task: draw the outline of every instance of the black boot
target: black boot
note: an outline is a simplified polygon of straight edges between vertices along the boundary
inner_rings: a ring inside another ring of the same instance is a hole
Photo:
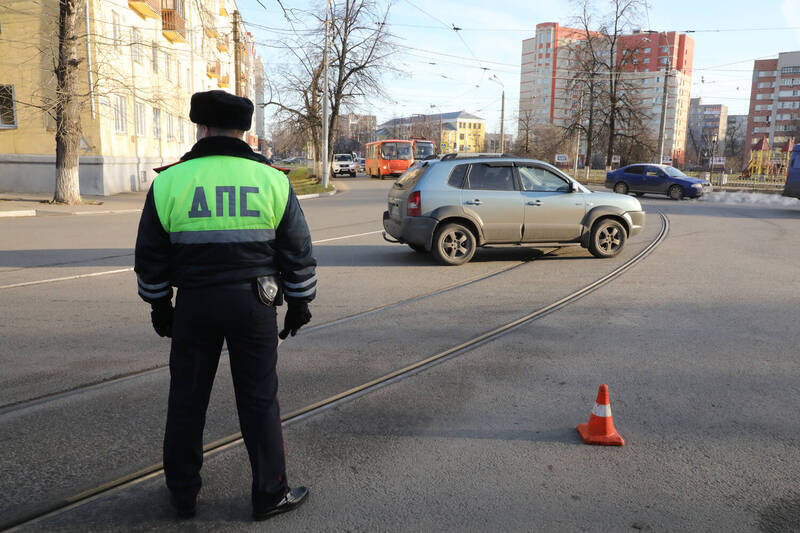
[[[268,507],[260,508],[254,506],[253,513],[254,520],[259,521],[265,520],[275,515],[293,510],[304,502],[309,492],[308,488],[304,487],[297,487],[289,490],[286,494],[276,505]]]

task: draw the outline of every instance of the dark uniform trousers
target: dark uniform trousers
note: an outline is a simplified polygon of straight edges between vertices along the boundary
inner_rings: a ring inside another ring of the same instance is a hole
[[[227,342],[240,426],[251,464],[253,481],[252,496],[254,504],[271,506],[278,503],[288,489],[285,472],[285,457],[278,399],[276,310],[261,303],[251,285],[244,283],[239,285],[177,290],[170,361],[171,378],[164,446],[164,462],[167,486],[179,497],[195,497],[201,486],[200,470],[203,462],[202,446],[206,412],[223,342]]]

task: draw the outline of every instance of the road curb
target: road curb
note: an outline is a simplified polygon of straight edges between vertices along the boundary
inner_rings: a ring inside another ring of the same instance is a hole
[[[25,217],[36,216],[36,210],[16,210],[12,211],[0,211],[0,217]]]
[[[301,195],[296,196],[299,200],[316,198],[333,196],[339,192],[335,187],[334,190],[327,192]]]

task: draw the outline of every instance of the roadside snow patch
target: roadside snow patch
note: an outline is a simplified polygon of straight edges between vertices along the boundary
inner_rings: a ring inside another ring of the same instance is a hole
[[[720,191],[722,192],[713,192],[705,196],[701,197],[701,201],[718,203],[739,204],[765,205],[774,206],[799,207],[798,199],[782,196],[778,194],[770,194],[740,191],[734,192]]]

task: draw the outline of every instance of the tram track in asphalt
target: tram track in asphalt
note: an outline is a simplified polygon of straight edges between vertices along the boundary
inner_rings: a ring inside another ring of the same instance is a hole
[[[400,380],[410,377],[427,369],[471,351],[524,325],[544,317],[574,302],[616,279],[650,255],[667,237],[670,225],[668,217],[658,211],[661,222],[661,229],[655,238],[637,254],[604,276],[556,301],[457,345],[339,393],[286,414],[281,417],[284,426],[296,423],[340,404],[357,398]],[[119,491],[157,476],[163,472],[163,463],[158,463],[61,500],[32,507],[20,513],[15,517],[0,522],[0,531],[35,523],[97,499],[113,492]],[[209,456],[242,443],[242,434],[238,432],[210,443],[204,446],[204,456]]]
[[[366,310],[301,329],[298,335],[303,336],[319,330],[328,328],[352,321],[381,312],[397,308],[478,283],[514,270],[530,262],[526,260],[507,266],[423,293],[370,308]],[[148,376],[169,369],[169,362],[161,365],[154,366],[79,385],[65,390],[51,392],[36,397],[0,405],[0,417],[8,414],[72,396],[86,393],[115,385],[127,381]],[[222,351],[222,355],[227,355],[227,348]],[[553,252],[549,252],[539,257],[545,256]]]

